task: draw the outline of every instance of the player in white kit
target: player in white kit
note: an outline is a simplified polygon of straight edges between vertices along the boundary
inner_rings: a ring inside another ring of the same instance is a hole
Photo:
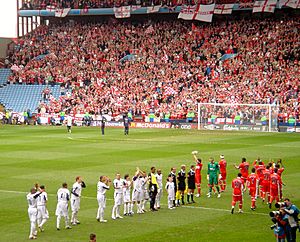
[[[174,209],[176,208],[172,205],[174,205],[175,195],[174,185],[173,181],[173,177],[171,176],[169,176],[165,188],[167,192],[168,196],[168,208],[170,209]]]
[[[121,216],[120,215],[120,206],[122,205],[123,199],[123,179],[121,179],[121,176],[118,172],[116,175],[116,180],[115,178],[113,182],[114,188],[114,205],[112,211],[112,219],[120,218],[124,218]]]
[[[155,207],[156,209],[160,209],[160,203],[163,193],[163,176],[161,170],[162,169],[158,169],[157,171],[156,178],[158,186],[158,192],[156,196]]]
[[[37,222],[37,198],[40,196],[41,192],[37,192],[35,187],[30,190],[30,194],[29,192],[26,197],[27,198],[28,206],[28,214],[30,222],[30,232],[29,239],[36,239],[37,234],[37,230],[36,226]]]
[[[137,209],[137,213],[144,213],[142,210],[141,204],[142,192],[143,178],[142,176],[143,174],[138,168],[135,174],[135,175],[132,180],[133,184],[132,198],[131,213],[132,215],[133,213],[133,207],[136,202]]]
[[[45,186],[43,185],[41,185],[40,188],[41,193],[40,196],[37,197],[37,208],[38,212],[37,217],[37,222],[40,232],[42,232],[44,231],[43,226],[47,221],[49,218],[49,214],[46,205],[48,201],[48,198],[47,193],[45,190]]]
[[[130,199],[131,185],[132,185],[131,182],[130,177],[127,173],[124,177],[123,186],[123,193],[124,211],[124,216],[131,215],[131,197]]]
[[[85,183],[83,182],[81,177],[79,176],[77,176],[75,180],[77,181],[73,184],[71,194],[71,209],[72,213],[71,220],[72,225],[80,224],[80,223],[77,218],[78,212],[80,208],[80,200],[82,189],[86,187]]]
[[[73,120],[71,115],[68,115],[66,119],[67,127],[67,132],[69,133],[73,132],[71,131]]]
[[[100,176],[100,178],[97,184],[97,195],[98,207],[97,214],[96,218],[98,222],[101,222],[104,223],[108,221],[104,219],[104,210],[106,206],[106,191],[109,190],[111,181],[108,177],[104,176]]]
[[[60,222],[62,216],[65,220],[65,228],[67,229],[71,229],[71,227],[69,225],[68,205],[70,198],[70,192],[67,188],[67,183],[63,183],[61,188],[58,189],[57,194],[57,205],[55,215],[56,213],[57,218],[57,222],[56,224],[57,230],[60,230]]]
[[[145,205],[149,200],[148,183],[149,177],[148,179],[147,175],[145,171],[143,172],[142,183],[142,188],[141,203],[141,207],[143,212],[146,212]]]

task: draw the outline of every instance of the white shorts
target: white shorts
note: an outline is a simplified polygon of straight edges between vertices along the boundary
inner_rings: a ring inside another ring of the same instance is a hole
[[[123,195],[123,197],[124,203],[128,203],[131,202],[130,197],[130,193],[129,192],[125,192]]]
[[[136,190],[135,189],[132,193],[132,201],[137,202],[141,201],[141,192],[140,192]]]
[[[170,201],[171,200],[175,200],[175,192],[170,192],[168,195],[168,200]]]
[[[164,189],[160,188],[158,190],[157,196],[155,197],[160,198],[161,198],[163,194],[163,190]]]
[[[78,212],[80,208],[80,198],[74,198],[76,199],[71,199],[71,208],[72,212]]]
[[[57,203],[57,205],[55,215],[57,216],[68,217],[68,203],[64,202],[61,202]]]
[[[149,200],[149,194],[148,190],[144,189],[142,192],[142,198],[140,199],[145,200]]]
[[[28,208],[28,212],[29,220],[32,222],[36,222],[37,220],[37,208]]]
[[[123,202],[123,194],[121,193],[115,193],[114,196],[114,204],[118,206],[122,204]]]
[[[97,199],[99,208],[105,208],[106,206],[106,199],[105,195],[97,195]]]
[[[49,219],[49,214],[47,208],[46,210],[46,206],[40,205],[42,206],[37,206],[37,218],[40,219]]]

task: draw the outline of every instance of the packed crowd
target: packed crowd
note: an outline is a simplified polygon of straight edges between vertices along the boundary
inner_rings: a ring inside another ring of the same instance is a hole
[[[59,8],[85,9],[96,8],[108,8],[121,6],[125,6],[136,5],[144,7],[149,6],[159,5],[164,6],[180,6],[186,4],[193,5],[197,3],[205,4],[209,4],[213,2],[212,0],[165,0],[112,0],[41,0],[24,0],[22,8],[23,10],[34,9],[45,9],[49,6],[53,6]],[[216,2],[225,3],[232,3],[238,1],[232,0],[219,0]],[[252,0],[245,0],[248,1],[252,2]]]
[[[67,23],[61,25],[43,26],[20,40],[17,51],[9,57],[12,64],[13,74],[9,79],[9,83],[44,83],[48,84],[59,83],[66,90],[73,90],[58,100],[50,97],[50,102],[44,105],[48,113],[57,113],[66,110],[76,113],[99,113],[104,110],[116,116],[129,110],[135,116],[144,116],[154,112],[158,117],[170,112],[172,118],[184,118],[189,110],[196,110],[196,102],[239,103],[275,103],[280,105],[280,115],[287,117],[292,115],[299,119],[300,106],[299,102],[300,52],[299,33],[300,17],[283,17],[279,19],[272,18],[263,20],[243,19],[195,25],[188,22],[174,21],[148,21],[138,23],[110,21],[105,23],[89,24]],[[236,57],[221,61],[223,54],[236,54]],[[42,59],[35,57],[46,54]]]

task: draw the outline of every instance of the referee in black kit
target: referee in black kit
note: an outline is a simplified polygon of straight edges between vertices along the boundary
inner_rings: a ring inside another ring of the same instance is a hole
[[[103,136],[104,134],[105,128],[106,118],[102,115],[104,114],[100,113],[100,120],[101,132]]]
[[[126,112],[123,116],[124,130],[124,134],[127,135],[129,134],[130,120],[128,117],[128,116]]]

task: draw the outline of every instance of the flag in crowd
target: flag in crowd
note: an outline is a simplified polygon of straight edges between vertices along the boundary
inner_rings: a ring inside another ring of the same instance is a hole
[[[131,12],[133,12],[141,8],[141,5],[132,5],[131,8]]]
[[[255,2],[241,2],[238,4],[238,8],[241,9],[253,9],[254,3]]]
[[[216,4],[214,11],[214,14],[231,14],[233,9],[234,4]]]
[[[159,12],[159,10],[161,6],[162,5],[154,5],[150,7],[147,7],[147,13],[155,13]]]
[[[212,22],[213,13],[214,13],[215,4],[211,4],[207,5],[197,4],[199,5],[189,6],[183,6],[180,13],[179,12],[178,18],[180,18],[186,20],[197,20],[207,22]]]
[[[194,15],[196,10],[196,5],[191,6],[189,5],[183,5],[181,8],[181,10],[178,16],[179,19],[189,20],[193,20],[194,19]]]
[[[145,30],[145,34],[150,34],[154,32],[154,29],[152,25],[151,25]]]
[[[279,3],[279,8],[282,8],[283,6],[290,7],[295,9],[300,8],[300,0],[281,0],[277,3]]]
[[[205,5],[200,4],[198,8],[195,13],[195,18],[193,19],[206,22],[212,22],[213,13],[214,13],[215,4]]]
[[[253,9],[253,13],[260,12],[267,12],[274,13],[277,1],[275,0],[266,0],[264,1],[255,1]]]
[[[56,6],[52,5],[48,5],[47,7],[46,5],[46,10],[52,12],[54,12],[56,10]]]
[[[72,8],[65,8],[63,9],[56,9],[55,12],[55,17],[60,17],[62,18],[67,16],[71,9]]]
[[[131,6],[123,6],[121,7],[115,7],[114,10],[115,18],[129,18],[131,15]]]
[[[172,87],[168,86],[165,88],[164,94],[167,95],[172,95],[177,94],[177,90],[176,92]]]

